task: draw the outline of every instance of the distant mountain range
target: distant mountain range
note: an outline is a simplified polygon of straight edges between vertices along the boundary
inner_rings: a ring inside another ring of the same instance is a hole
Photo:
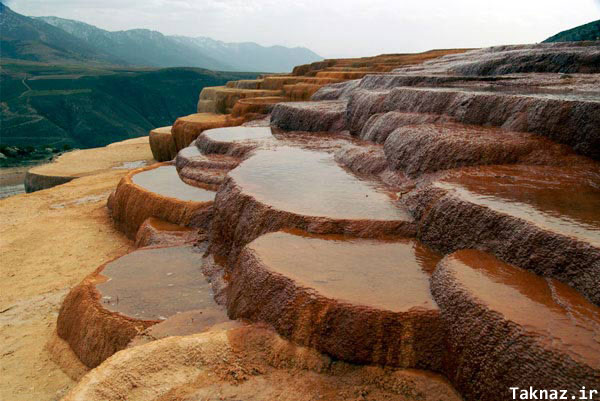
[[[560,42],[583,41],[591,41],[600,40],[600,19],[592,22],[567,30],[561,32],[557,34],[552,36],[542,42]]]
[[[21,15],[0,3],[1,54],[3,58],[7,58],[52,63],[95,63],[130,66],[169,67],[195,67],[215,70],[230,71],[287,72],[297,65],[322,60],[320,56],[308,49],[301,47],[289,48],[281,46],[265,47],[252,42],[238,43],[227,43],[204,37],[195,38],[179,36],[166,36],[159,32],[143,29],[110,32],[82,22],[55,17],[40,17],[34,18]]]

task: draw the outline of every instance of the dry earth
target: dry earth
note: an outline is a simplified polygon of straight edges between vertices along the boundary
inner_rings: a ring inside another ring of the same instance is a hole
[[[109,167],[96,173],[53,188],[33,193],[14,196],[0,201],[0,400],[13,401],[25,400],[32,401],[58,400],[76,383],[59,369],[46,349],[46,345],[53,337],[57,314],[62,300],[69,288],[75,285],[101,264],[126,253],[133,247],[132,242],[114,228],[106,208],[106,200],[109,194],[128,170]],[[123,146],[122,157],[125,162],[131,158],[131,146]],[[152,159],[149,146],[145,144],[145,153],[136,155],[143,159]],[[71,160],[84,167],[87,162],[87,157],[81,160]],[[90,151],[78,153],[83,156],[89,156]]]

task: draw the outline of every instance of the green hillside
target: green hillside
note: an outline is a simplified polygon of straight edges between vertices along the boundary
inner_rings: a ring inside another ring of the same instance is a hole
[[[87,67],[78,65],[62,66],[3,59],[1,63],[0,82],[1,99],[0,144],[5,147],[9,145],[58,148],[67,147],[85,148],[103,146],[112,142],[145,135],[153,127],[171,125],[177,117],[195,112],[198,94],[204,86],[222,85],[229,80],[248,79],[256,78],[256,73],[240,73],[218,72],[195,68],[139,69]]]
[[[591,41],[600,40],[600,19],[592,22],[561,32],[543,41],[546,42],[559,42],[582,41]]]
[[[125,64],[119,58],[97,50],[79,39],[60,29],[41,21],[24,16],[14,12],[0,2],[0,46],[2,58],[11,58],[34,61],[72,63],[86,63]]]

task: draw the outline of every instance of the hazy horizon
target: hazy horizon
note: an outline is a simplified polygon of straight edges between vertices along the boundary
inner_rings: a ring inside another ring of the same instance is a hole
[[[166,35],[205,36],[227,42],[256,42],[264,46],[281,45],[291,47],[306,47],[327,58],[368,56],[384,53],[416,52],[437,48],[482,47],[504,44],[533,43],[539,42],[559,32],[600,18],[600,0],[578,0],[578,7],[567,7],[564,0],[526,1],[508,0],[491,4],[474,0],[465,0],[450,4],[441,0],[428,0],[405,4],[383,0],[359,1],[330,0],[326,2],[311,0],[289,2],[270,0],[219,0],[200,2],[189,0],[133,0],[124,4],[119,0],[10,0],[4,2],[16,12],[29,16],[53,16],[81,21],[110,31],[143,28],[158,31]]]

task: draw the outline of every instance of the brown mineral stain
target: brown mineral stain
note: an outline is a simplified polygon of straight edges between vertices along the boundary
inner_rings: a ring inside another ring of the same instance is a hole
[[[101,294],[101,301],[104,308],[131,317],[139,319],[164,319],[177,313],[196,309],[217,307],[214,301],[210,285],[206,280],[201,272],[202,254],[195,252],[188,246],[161,248],[143,249],[124,256],[108,264],[102,272],[102,276],[108,277],[105,282],[97,284],[96,288]]]
[[[279,232],[267,234],[252,242],[249,246],[266,267],[277,273],[289,278],[305,287],[311,288],[325,297],[351,303],[398,312],[406,311],[415,308],[438,309],[429,292],[429,273],[440,257],[416,241],[407,239],[391,241],[362,240],[342,238],[338,236],[300,236],[295,230],[293,234],[286,232]]]
[[[193,231],[192,228],[179,225],[168,222],[154,217],[151,217],[146,220],[146,223],[156,230],[159,231],[173,232],[174,231]]]
[[[458,281],[475,297],[492,310],[502,314],[504,318],[524,327],[525,330],[538,336],[539,341],[554,348],[559,348],[574,359],[588,364],[595,369],[600,368],[600,307],[593,305],[575,290],[564,284],[553,279],[545,279],[527,271],[502,262],[493,256],[476,250],[464,250],[453,254],[449,262]]]
[[[441,188],[454,190],[457,195],[470,202],[523,219],[545,229],[582,240],[596,246],[600,246],[600,169],[596,166],[558,167],[513,165],[515,166],[495,166],[466,169],[434,184]]]
[[[403,209],[393,204],[391,194],[379,189],[374,185],[350,175],[335,163],[333,156],[323,153],[288,147],[280,147],[275,150],[259,150],[250,158],[229,173],[244,192],[254,197],[259,201],[276,209],[301,215],[353,220],[413,221]]]
[[[161,166],[156,168],[144,171],[133,175],[132,179],[133,183],[151,192],[167,197],[179,199],[184,201],[203,202],[214,201],[215,192],[196,187],[186,184],[180,179],[174,166]]]

